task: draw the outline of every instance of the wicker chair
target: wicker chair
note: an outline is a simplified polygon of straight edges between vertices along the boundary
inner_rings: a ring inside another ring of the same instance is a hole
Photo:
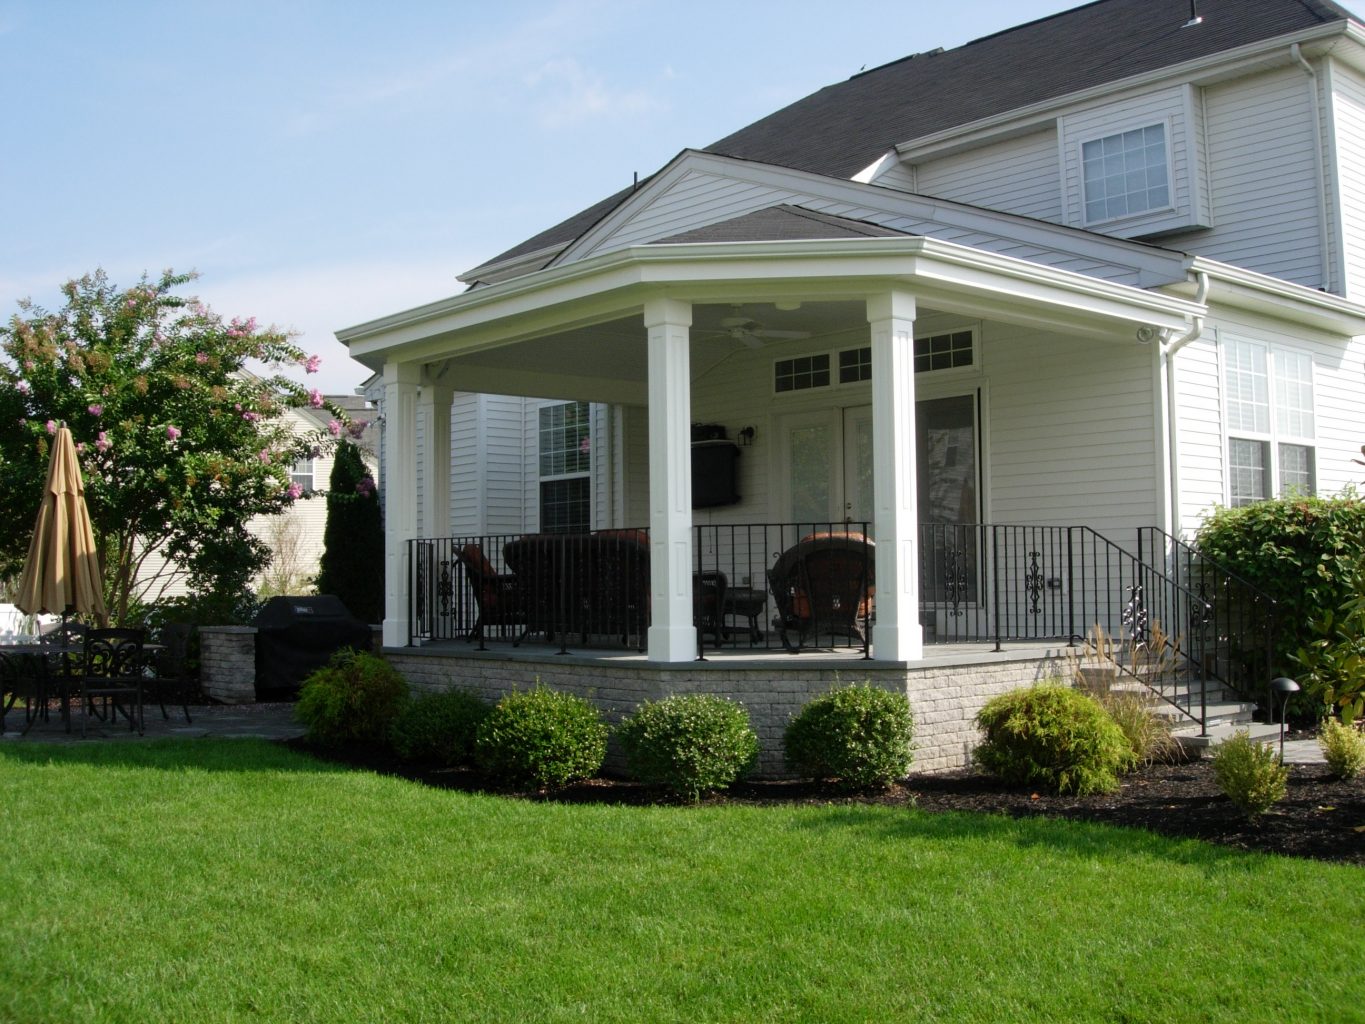
[[[860,534],[825,534],[810,535],[782,553],[768,572],[768,583],[775,600],[778,613],[773,622],[787,650],[794,652],[809,641],[817,646],[840,635],[866,648],[869,639],[867,628],[873,616],[875,546]],[[796,634],[796,644],[789,639],[791,632]]]
[[[498,574],[479,544],[467,543],[455,553],[463,567],[477,605],[478,617],[465,639],[468,643],[478,639],[482,645],[486,629],[493,627],[503,630],[509,627],[524,626],[526,619],[512,574]],[[517,634],[516,643],[520,643],[521,635]]]

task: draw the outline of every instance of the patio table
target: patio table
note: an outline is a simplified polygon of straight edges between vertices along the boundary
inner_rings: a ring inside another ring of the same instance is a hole
[[[48,718],[48,703],[52,695],[49,689],[53,677],[52,666],[58,656],[66,666],[69,658],[83,659],[85,651],[84,643],[45,643],[38,641],[27,640],[17,643],[0,642],[0,654],[20,659],[25,663],[35,684],[35,689],[26,711],[25,735],[40,716],[45,722]],[[62,692],[62,715],[67,731],[71,731],[71,719],[68,693]],[[150,662],[150,656],[165,649],[162,644],[146,643],[142,648],[145,659]]]

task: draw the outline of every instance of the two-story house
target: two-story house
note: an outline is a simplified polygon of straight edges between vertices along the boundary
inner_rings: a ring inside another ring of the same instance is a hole
[[[945,50],[920,53],[829,86],[703,149],[686,149],[659,171],[462,275],[465,293],[338,332],[354,356],[382,375],[388,554],[386,645],[400,647],[471,631],[449,602],[465,541],[480,535],[487,574],[515,578],[504,533],[642,528],[647,596],[633,600],[647,666],[695,659],[700,633],[776,649],[771,619],[785,619],[805,645],[802,599],[782,555],[819,534],[865,535],[868,568],[848,636],[880,666],[922,665],[928,641],[1070,639],[1096,622],[1114,631],[1160,623],[1177,636],[1199,629],[1201,601],[1171,555],[1211,508],[1288,492],[1333,493],[1359,478],[1365,315],[1365,30],[1343,7],[1315,0],[1103,0]],[[736,447],[725,465],[695,463],[692,424],[716,424]],[[505,633],[521,636],[535,614],[503,608]],[[732,593],[716,610],[701,592],[720,573]],[[573,625],[577,650],[597,631]],[[421,546],[454,535],[461,545]]]

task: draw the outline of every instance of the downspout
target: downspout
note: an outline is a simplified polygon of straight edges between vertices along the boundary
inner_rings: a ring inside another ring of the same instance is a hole
[[[1162,339],[1160,349],[1165,361],[1167,430],[1167,492],[1170,505],[1167,534],[1177,535],[1180,525],[1180,507],[1178,457],[1178,419],[1176,403],[1176,380],[1174,358],[1179,351],[1202,335],[1205,319],[1203,315],[1191,315],[1186,331],[1178,335]],[[1197,270],[1195,300],[1201,307],[1206,305],[1209,292],[1209,278],[1206,272]]]
[[[1318,74],[1302,53],[1300,44],[1296,42],[1290,45],[1290,58],[1302,67],[1310,81],[1310,109],[1313,137],[1318,207],[1322,290],[1333,293],[1329,237],[1330,226],[1328,215],[1320,104]]]

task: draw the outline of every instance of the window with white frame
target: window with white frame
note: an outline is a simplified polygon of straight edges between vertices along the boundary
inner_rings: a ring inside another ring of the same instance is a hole
[[[305,494],[314,491],[315,466],[314,459],[306,456],[297,460],[291,468],[290,473],[291,483],[299,486]]]
[[[1158,123],[1082,142],[1081,150],[1084,220],[1087,225],[1170,208],[1173,203],[1165,123]]]
[[[830,386],[831,380],[830,353],[826,352],[778,360],[774,364],[774,385],[776,394]]]
[[[1228,501],[1233,508],[1287,493],[1312,494],[1315,490],[1315,435],[1312,358],[1308,354],[1235,338],[1223,345],[1228,445]]]
[[[590,406],[587,402],[571,402],[542,407],[539,416],[540,530],[546,533],[568,533],[587,532],[591,527],[591,451]]]

